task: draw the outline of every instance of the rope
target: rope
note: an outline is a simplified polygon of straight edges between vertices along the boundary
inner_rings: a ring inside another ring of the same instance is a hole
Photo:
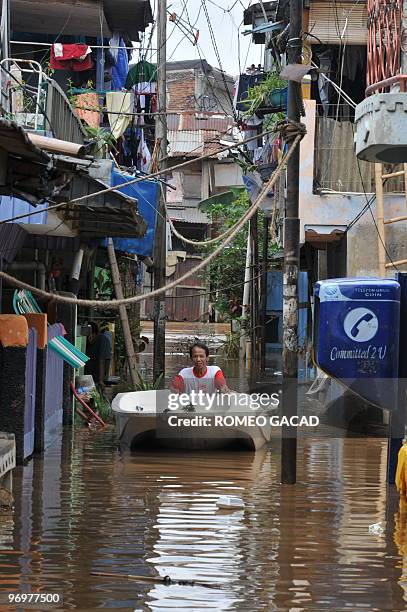
[[[53,210],[101,195],[112,192],[124,187],[144,181],[156,178],[166,173],[170,170],[173,171],[187,166],[193,163],[215,157],[219,154],[230,150],[238,148],[247,143],[277,131],[277,125],[273,128],[262,133],[221,148],[218,151],[209,153],[198,157],[194,157],[186,161],[166,169],[164,169],[129,180],[120,184],[67,201],[51,206],[41,210],[36,210],[4,220],[0,221],[0,225],[30,216],[48,211]],[[170,159],[168,157],[164,159]]]
[[[188,271],[179,278],[164,286],[143,295],[139,295],[127,298],[113,300],[101,301],[73,298],[49,293],[19,280],[0,270],[0,277],[14,286],[28,290],[37,295],[44,298],[50,299],[54,302],[66,303],[99,309],[112,308],[118,308],[123,305],[127,306],[162,294],[172,289],[183,282],[191,276],[207,266],[233,239],[248,221],[253,217],[269,190],[273,187],[303,136],[298,134],[292,143],[289,150],[284,156],[275,172],[268,182],[263,188],[253,204],[236,225],[233,232],[205,259],[196,266]]]
[[[208,246],[226,238],[237,226],[240,222],[240,220],[226,230],[221,234],[211,239],[203,241],[189,239],[182,235],[175,227],[170,217],[168,209],[166,207],[166,215],[172,233],[186,244],[189,244],[193,246]],[[279,131],[287,143],[292,143],[298,135],[302,139],[306,133],[306,128],[304,124],[290,120],[278,122],[273,131]]]

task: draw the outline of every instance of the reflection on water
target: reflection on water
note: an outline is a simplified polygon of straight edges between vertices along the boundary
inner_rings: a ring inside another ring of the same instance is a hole
[[[295,487],[278,485],[279,448],[264,449],[256,454],[231,453],[151,454],[121,456],[116,448],[114,432],[92,433],[78,429],[73,440],[68,437],[41,457],[16,470],[14,482],[16,502],[14,511],[0,513],[0,590],[63,592],[65,609],[119,608],[125,610],[338,610],[406,610],[407,526],[406,506],[386,511],[385,486],[386,442],[376,439],[301,440],[298,481]],[[170,585],[90,575],[94,572],[158,576],[199,581],[209,586]],[[239,511],[218,510],[215,500],[225,494],[239,495],[246,505]],[[386,529],[382,537],[368,534],[369,524],[382,522]]]

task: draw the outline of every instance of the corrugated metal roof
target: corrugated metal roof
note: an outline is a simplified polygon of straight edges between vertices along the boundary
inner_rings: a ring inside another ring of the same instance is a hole
[[[173,157],[179,156],[188,157],[198,157],[203,154],[215,154],[224,147],[218,142],[221,135],[218,131],[206,130],[169,130],[168,134],[169,148],[170,152],[168,156]]]
[[[174,221],[189,223],[206,224],[210,224],[210,219],[207,215],[196,208],[179,209],[173,208],[168,208],[168,210],[171,220]]]
[[[99,37],[103,29],[103,36],[109,36],[111,32],[106,21],[101,0],[55,0],[51,1],[47,0],[10,0],[11,30],[18,32],[25,32],[45,34],[83,35]]]
[[[340,1],[334,4],[323,0],[319,0],[310,4],[309,19],[309,31],[312,32],[313,38],[309,41],[318,45],[318,38],[324,44],[339,44],[341,36],[344,44],[364,45],[367,41],[367,17],[366,2],[355,3],[350,6],[349,2]]]
[[[51,158],[43,151],[31,142],[23,128],[19,127],[16,123],[11,122],[4,119],[0,119],[0,149],[3,149],[11,155],[35,162],[40,162],[47,164]]]
[[[177,154],[189,153],[194,152],[197,156],[201,154],[203,150],[204,142],[203,136],[200,130],[181,131],[177,130],[168,130],[168,137],[170,153],[170,156]]]
[[[9,263],[13,261],[17,253],[23,245],[27,235],[23,228],[17,224],[10,223],[8,224],[0,225],[0,260],[3,260]]]

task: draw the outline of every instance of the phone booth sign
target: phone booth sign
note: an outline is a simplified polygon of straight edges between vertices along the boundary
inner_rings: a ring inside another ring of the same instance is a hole
[[[398,376],[400,302],[400,286],[397,281],[390,279],[332,279],[316,283],[314,290],[315,305],[314,320],[314,358],[317,365],[328,374],[343,383],[357,394],[382,407],[391,408],[394,398],[395,382]]]

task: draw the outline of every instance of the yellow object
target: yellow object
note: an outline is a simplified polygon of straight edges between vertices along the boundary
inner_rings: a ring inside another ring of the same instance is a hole
[[[302,80],[301,86],[303,99],[307,99],[307,100],[311,99],[311,76],[309,75],[305,75]]]
[[[396,474],[395,480],[396,488],[400,495],[405,497],[407,493],[407,445],[405,442],[400,449],[398,454],[398,458]]]

